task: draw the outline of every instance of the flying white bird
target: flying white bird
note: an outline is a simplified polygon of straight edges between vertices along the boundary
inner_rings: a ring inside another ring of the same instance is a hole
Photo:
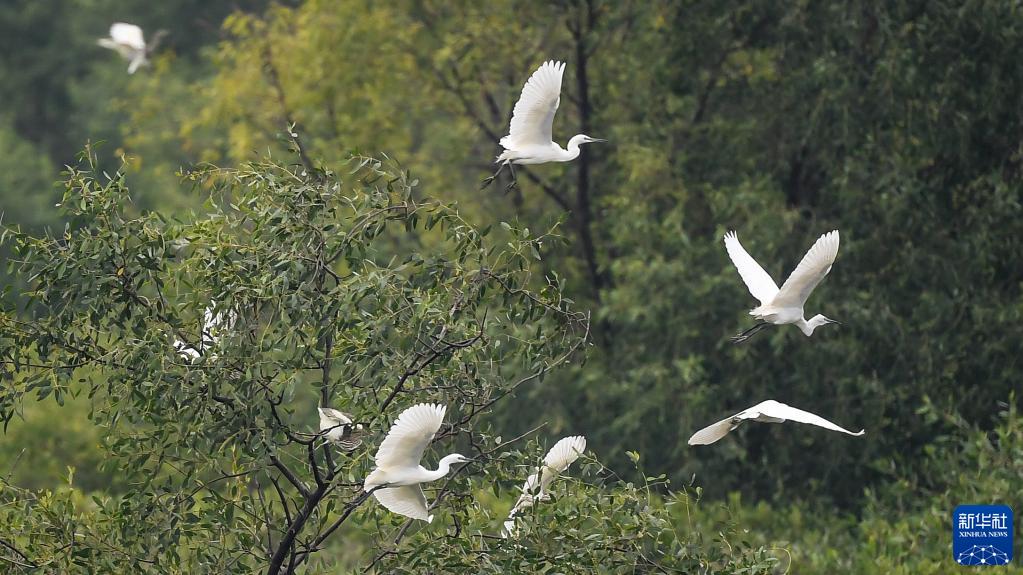
[[[717,441],[739,426],[744,421],[749,420],[767,423],[782,423],[788,420],[817,426],[855,436],[864,435],[864,430],[854,433],[843,428],[815,414],[772,400],[767,400],[725,419],[704,428],[692,435],[688,441],[688,445],[708,445]]]
[[[514,536],[515,530],[516,516],[524,510],[530,508],[536,501],[547,501],[550,497],[548,489],[555,478],[562,473],[586,450],[586,440],[584,436],[570,436],[559,440],[549,451],[545,456],[543,465],[535,472],[530,475],[522,487],[520,496],[510,512],[508,518],[504,523],[504,537]]]
[[[383,506],[392,512],[411,518],[432,522],[433,517],[430,513],[421,484],[437,480],[449,474],[451,465],[471,461],[466,457],[457,453],[448,455],[441,459],[436,470],[425,469],[420,463],[426,449],[443,423],[446,406],[431,404],[417,404],[402,412],[381,444],[375,456],[376,468],[365,478],[364,491],[371,492]]]
[[[759,300],[761,305],[753,309],[748,313],[762,321],[731,339],[735,343],[742,343],[768,325],[794,324],[808,337],[821,325],[839,322],[818,314],[808,321],[804,319],[803,307],[810,294],[831,270],[839,249],[839,232],[835,230],[820,236],[779,290],[770,275],[743,249],[734,230],[725,234],[724,241],[728,253],[739,274],[753,296]]]
[[[555,115],[560,102],[560,94],[565,64],[551,60],[544,63],[535,71],[526,83],[514,108],[508,134],[499,141],[504,150],[495,161],[501,165],[494,175],[484,180],[484,187],[493,181],[507,165],[511,171],[514,185],[514,164],[539,164],[551,162],[569,162],[580,155],[580,144],[607,141],[579,134],[570,138],[566,150],[553,141],[552,128]]]
[[[363,424],[355,424],[350,416],[336,409],[318,407],[320,434],[329,441],[337,445],[344,450],[349,451],[356,449],[362,443],[361,432],[363,428]]]
[[[118,22],[111,26],[108,38],[102,38],[97,41],[98,45],[116,51],[124,58],[129,61],[128,73],[133,75],[140,66],[149,64],[148,57],[155,49],[166,32],[162,30],[158,31],[149,45],[145,42],[142,29],[136,25]]]

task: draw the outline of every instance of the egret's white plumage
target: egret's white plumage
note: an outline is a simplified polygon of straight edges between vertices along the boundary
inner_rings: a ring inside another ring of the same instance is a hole
[[[390,511],[408,517],[432,522],[433,517],[430,512],[420,484],[434,481],[447,475],[452,464],[470,461],[460,454],[451,454],[441,459],[436,470],[429,470],[419,464],[426,449],[443,423],[446,407],[435,404],[417,404],[402,412],[381,444],[375,456],[376,468],[365,478],[364,491],[372,491],[377,500]]]
[[[560,94],[565,67],[563,62],[548,61],[542,64],[527,81],[522,90],[519,99],[514,107],[508,135],[500,139],[500,144],[506,148],[524,147],[537,145],[546,146],[553,141],[552,130],[555,115],[560,103]]]
[[[504,524],[504,535],[511,536],[515,531],[515,517],[524,510],[532,506],[535,502],[549,499],[548,488],[555,478],[562,473],[586,450],[586,440],[584,436],[570,436],[559,440],[546,454],[543,465],[535,472],[530,475],[522,487],[520,496],[511,510],[507,519]]]
[[[136,25],[119,22],[113,24],[110,29],[109,38],[111,40],[119,46],[138,51],[144,51],[146,46],[142,29]]]
[[[508,135],[501,138],[500,143],[504,150],[495,160],[501,165],[497,173],[484,181],[490,183],[500,172],[504,166],[514,164],[535,164],[570,161],[579,156],[581,144],[605,141],[581,134],[571,137],[565,149],[553,141],[552,126],[560,101],[560,95],[565,67],[565,63],[551,60],[543,63],[526,82],[514,107]]]
[[[223,313],[214,313],[212,304],[204,310],[204,317],[198,349],[180,340],[176,340],[174,344],[175,350],[184,358],[190,360],[198,359],[209,349],[215,346],[224,331],[233,327],[237,317],[233,312]]]
[[[180,340],[175,340],[174,344],[174,348],[177,353],[186,360],[193,361],[201,357],[201,352],[193,347]]]
[[[318,407],[320,433],[323,437],[345,450],[350,451],[362,444],[360,433],[363,428],[362,424],[355,424],[350,416],[336,409]]]
[[[128,73],[133,74],[142,65],[147,63],[147,49],[142,30],[139,26],[118,21],[111,26],[108,38],[101,38],[97,42],[100,46],[117,51],[122,57],[129,61]]]
[[[803,258],[779,289],[769,274],[748,254],[739,241],[735,232],[731,231],[725,234],[724,243],[729,256],[751,294],[762,304],[751,310],[749,314],[767,323],[759,324],[732,339],[738,343],[746,340],[767,324],[781,325],[794,323],[806,336],[810,336],[818,326],[837,322],[819,314],[808,321],[804,319],[804,305],[809,296],[831,269],[839,250],[839,232],[835,230],[821,236]]]
[[[767,400],[725,419],[697,431],[688,441],[688,445],[708,445],[717,441],[739,426],[744,421],[748,420],[769,423],[782,423],[788,420],[817,426],[855,436],[863,435],[866,431],[851,432],[815,414],[772,400]]]

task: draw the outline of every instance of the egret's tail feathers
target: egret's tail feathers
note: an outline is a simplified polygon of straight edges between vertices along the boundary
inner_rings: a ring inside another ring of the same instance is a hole
[[[378,468],[376,468],[368,475],[364,481],[364,491],[370,491],[377,486],[386,484],[387,482],[383,475],[382,471]]]

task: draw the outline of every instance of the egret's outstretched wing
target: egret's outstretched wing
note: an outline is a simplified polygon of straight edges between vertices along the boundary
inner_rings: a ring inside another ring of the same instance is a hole
[[[852,432],[833,423],[815,414],[772,400],[768,400],[746,411],[756,411],[763,415],[768,417],[814,425],[827,429],[848,434],[854,436],[860,436],[866,432],[862,429],[858,432]]]
[[[121,22],[117,22],[112,25],[110,29],[110,38],[115,42],[132,48],[136,50],[145,50],[145,44],[142,29],[136,25]]]
[[[102,47],[120,52],[121,51],[121,47],[118,43],[113,40],[109,38],[101,38],[97,40],[97,44]]]
[[[769,274],[751,257],[738,240],[736,232],[730,231],[724,235],[725,246],[729,256],[743,281],[752,295],[764,305],[772,301],[779,290],[777,286]]]
[[[419,484],[414,485],[378,489],[372,493],[376,499],[387,509],[392,512],[407,517],[432,522],[433,516],[429,514],[427,502],[423,491]]]
[[[402,412],[381,444],[375,456],[376,465],[381,468],[414,468],[418,466],[425,450],[442,424],[446,410],[446,406],[434,404],[417,404]]]
[[[501,139],[500,144],[506,148],[513,148],[537,145],[549,145],[552,141],[552,126],[560,100],[560,94],[565,64],[561,62],[547,61],[536,70],[523,87],[520,97],[514,108],[508,135]]]
[[[570,436],[559,440],[549,451],[545,457],[540,480],[540,493],[544,493],[555,477],[566,470],[586,449],[586,440],[584,436]]]
[[[516,514],[532,505],[536,499],[544,499],[549,486],[558,475],[563,472],[586,450],[586,440],[584,436],[570,436],[560,440],[549,450],[544,459],[544,463],[538,471],[529,476],[521,489],[522,493],[509,514],[509,519],[513,518]]]
[[[855,436],[863,435],[866,431],[862,430],[856,433],[851,432],[827,420],[816,415],[773,400],[767,400],[754,406],[702,429],[694,434],[688,441],[688,445],[707,445],[716,442],[733,430],[743,421],[748,420],[767,423],[782,423],[789,420],[797,422],[815,425],[834,431],[838,431]]]
[[[802,307],[812,291],[824,278],[830,270],[837,256],[839,245],[839,232],[835,230],[821,236],[810,249],[782,286],[774,300],[773,305],[781,307]]]
[[[734,422],[735,416],[731,416],[727,418],[710,425],[698,431],[692,435],[688,441],[688,445],[709,445],[721,439],[736,427],[737,423]]]

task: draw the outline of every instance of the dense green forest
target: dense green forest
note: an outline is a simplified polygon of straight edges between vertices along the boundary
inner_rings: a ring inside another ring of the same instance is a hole
[[[0,321],[0,500],[0,565],[14,573],[263,573],[305,504],[314,501],[281,573],[385,572],[390,573],[951,573],[959,569],[952,560],[949,517],[959,503],[1003,503],[1023,511],[1023,418],[1020,414],[1023,222],[1023,8],[1009,2],[851,2],[369,1],[15,0],[0,10],[0,197],[4,293]],[[452,427],[435,452],[471,451],[481,457],[427,497],[442,497],[434,523],[415,526],[358,497],[375,448],[402,407],[425,401],[447,403]],[[771,329],[738,346],[728,338],[751,325],[751,298],[721,244],[730,229],[773,277],[785,278],[817,237],[840,229],[839,259],[806,308],[843,322],[806,337],[790,326]],[[517,185],[482,188],[526,77],[548,58],[568,63],[553,137],[562,144],[576,132],[604,139],[572,162],[519,168]],[[536,506],[516,545],[497,536],[525,474],[559,437],[585,434],[589,449],[546,506]],[[767,398],[802,407],[866,436],[851,437],[797,425],[745,425],[713,446],[688,447],[693,431]],[[315,433],[315,407],[326,400],[369,424],[364,444],[335,469],[332,455],[294,442],[293,432]],[[147,67],[130,76],[118,55],[95,44],[116,20],[169,32]],[[202,336],[205,308],[237,317],[214,356],[183,362],[172,343]],[[295,483],[281,479],[287,465],[298,470]]]

